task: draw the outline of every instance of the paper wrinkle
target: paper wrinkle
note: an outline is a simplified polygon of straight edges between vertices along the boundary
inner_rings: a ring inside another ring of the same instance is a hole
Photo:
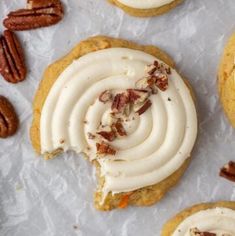
[[[29,71],[27,80],[22,83],[15,85],[7,83],[1,78],[0,83],[0,94],[8,97],[15,106],[20,119],[20,129],[16,136],[5,140],[0,139],[0,235],[7,236],[104,236],[139,236],[146,235],[150,236],[159,235],[163,224],[171,217],[184,208],[196,203],[204,201],[227,200],[235,200],[235,185],[218,176],[219,168],[229,160],[234,160],[235,144],[235,134],[224,115],[218,99],[216,83],[217,69],[219,61],[225,42],[235,29],[235,7],[234,0],[188,0],[176,9],[160,17],[141,19],[130,17],[121,10],[102,0],[63,0],[66,7],[66,14],[64,19],[61,23],[51,27],[32,31],[16,32],[24,46]],[[94,170],[87,161],[73,153],[68,153],[51,161],[45,161],[37,156],[32,149],[29,139],[29,132],[32,116],[32,100],[44,70],[50,63],[64,55],[78,42],[90,36],[100,34],[129,39],[144,44],[154,44],[168,52],[174,59],[180,73],[191,82],[196,93],[199,119],[199,137],[193,153],[193,159],[189,168],[177,187],[170,191],[160,203],[148,208],[131,207],[122,211],[118,210],[106,213],[96,211],[93,206],[93,194],[96,182]],[[0,21],[10,11],[24,6],[25,0],[0,0]]]

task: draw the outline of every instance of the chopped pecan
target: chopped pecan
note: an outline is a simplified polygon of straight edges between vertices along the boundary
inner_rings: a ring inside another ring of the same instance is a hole
[[[129,99],[128,94],[124,93],[119,93],[121,94],[116,94],[113,100],[112,106],[111,108],[114,113],[123,113],[126,105],[129,103]]]
[[[220,171],[220,176],[225,178],[231,181],[235,182],[235,162],[231,161],[223,167]]]
[[[20,82],[24,80],[26,76],[26,69],[24,59],[23,51],[21,46],[15,34],[9,30],[5,30],[3,35],[0,39],[0,72],[5,80],[12,83],[16,83]]]
[[[100,102],[107,103],[107,102],[112,101],[112,93],[108,90],[106,90],[100,94],[99,99]]]
[[[116,150],[108,144],[104,142],[100,142],[102,143],[96,143],[97,154],[100,155],[114,155],[116,154]]]
[[[0,138],[6,138],[15,134],[18,128],[19,121],[14,108],[10,102],[9,103],[8,99],[2,96],[0,96]]]
[[[129,89],[127,90],[129,98],[129,102],[134,104],[138,103],[143,102],[149,97],[149,94],[147,90],[139,89]]]
[[[114,141],[115,137],[116,139],[116,133],[112,130],[110,131],[101,131],[96,133],[98,134],[104,138],[105,139],[111,142]]]
[[[156,81],[155,79],[156,83],[155,81],[157,87],[161,90],[164,91],[166,91],[168,87],[168,76],[163,74],[155,77]]]
[[[197,229],[198,228],[192,228],[194,229],[190,229],[190,235],[193,236],[216,236],[216,234],[214,233],[206,232],[202,232]]]
[[[112,130],[118,134],[118,135],[122,136],[126,136],[127,135],[126,131],[123,126],[121,121],[119,119],[116,123],[112,124]]]
[[[15,11],[11,12],[8,14],[6,19],[4,19],[3,23],[5,27],[11,30],[28,30],[49,26],[55,24],[60,21],[63,17],[64,14],[63,9],[62,3],[58,0],[47,0],[49,1],[41,0],[28,0],[28,2],[27,9],[22,9]]]
[[[150,100],[148,99],[141,108],[136,111],[139,115],[141,115],[150,108],[152,104]]]

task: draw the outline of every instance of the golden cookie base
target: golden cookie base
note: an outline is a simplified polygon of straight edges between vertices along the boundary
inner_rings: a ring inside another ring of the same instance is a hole
[[[235,33],[229,40],[224,50],[224,53],[220,64],[218,78],[218,86],[220,99],[226,114],[233,127],[235,128]]]
[[[123,10],[130,15],[138,17],[150,17],[160,15],[165,13],[171,10],[176,7],[184,1],[182,0],[176,0],[171,3],[167,4],[157,8],[147,9],[138,9],[127,6],[121,3],[117,0],[107,0],[111,3],[117,6]]]
[[[211,203],[204,203],[196,205],[186,209],[168,221],[164,226],[162,230],[161,236],[171,236],[177,228],[185,219],[194,214],[198,212],[203,210],[212,209],[218,207],[231,208],[229,209],[235,210],[235,202],[223,201],[219,202]]]
[[[48,67],[45,72],[36,94],[33,105],[33,121],[30,134],[33,146],[37,153],[41,154],[40,133],[40,121],[42,108],[45,101],[51,88],[58,77],[73,61],[88,53],[107,48],[118,47],[128,48],[143,51],[156,57],[163,61],[170,66],[174,68],[174,63],[168,55],[155,46],[142,46],[129,41],[102,36],[95,36],[81,42],[68,54]],[[182,166],[178,170],[165,180],[157,184],[134,191],[130,196],[128,205],[147,206],[151,205],[159,201],[169,189],[176,184],[185,171],[190,161],[189,157]],[[101,193],[97,191],[94,198],[95,207],[100,210],[110,210],[118,207],[121,199],[127,193],[114,194],[116,195],[109,194],[105,200],[103,205],[99,205],[101,198]],[[64,151],[59,149],[45,155],[45,159],[50,159]],[[97,162],[94,162],[97,168],[97,173],[99,181],[99,186],[103,187],[103,179],[99,175],[99,166]],[[186,81],[185,82],[191,90],[190,84]]]

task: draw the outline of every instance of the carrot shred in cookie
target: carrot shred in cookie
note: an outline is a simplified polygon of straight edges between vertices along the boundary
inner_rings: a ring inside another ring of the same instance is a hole
[[[118,208],[124,209],[125,208],[128,206],[130,195],[131,197],[132,192],[130,193],[129,193],[125,195],[122,197],[120,202],[118,206]]]

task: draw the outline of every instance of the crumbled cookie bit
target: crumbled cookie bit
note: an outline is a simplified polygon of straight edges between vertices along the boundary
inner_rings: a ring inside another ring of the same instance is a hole
[[[172,101],[171,98],[168,97],[168,101]]]
[[[231,161],[227,164],[222,168],[221,168],[220,172],[220,176],[225,178],[225,179],[229,180],[233,182],[235,182],[235,162]]]

